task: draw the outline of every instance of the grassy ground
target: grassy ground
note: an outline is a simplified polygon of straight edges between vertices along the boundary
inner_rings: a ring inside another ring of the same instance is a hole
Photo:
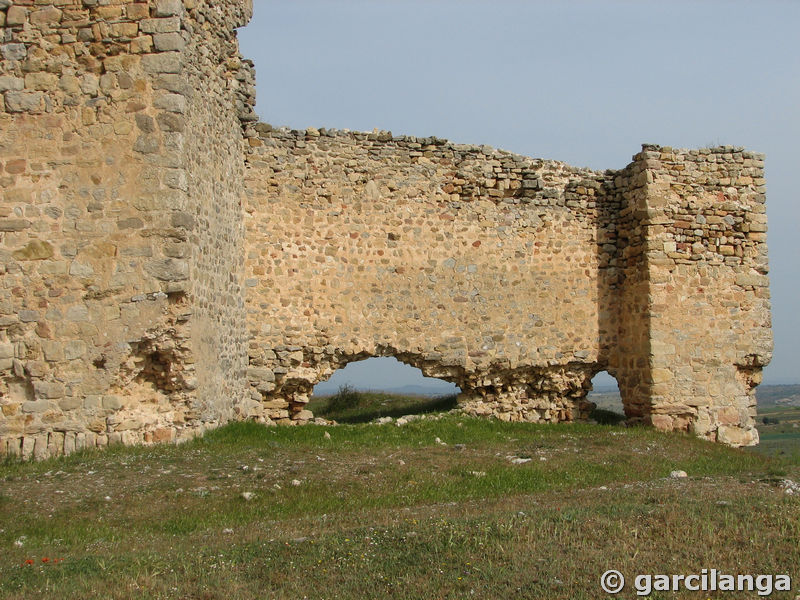
[[[686,436],[608,426],[510,424],[449,414],[402,426],[365,424],[330,427],[268,428],[253,424],[233,424],[185,445],[107,449],[34,464],[6,462],[0,469],[0,598],[377,598],[600,598],[599,576],[610,567],[632,578],[635,573],[692,573],[710,567],[733,573],[789,573],[800,588],[800,495],[785,494],[783,479],[800,480],[798,461],[721,447]],[[686,470],[688,479],[669,478],[671,470]],[[651,598],[699,598],[697,592]],[[725,598],[754,597],[750,594],[724,594]]]
[[[341,423],[364,423],[383,417],[397,418],[408,414],[425,414],[451,410],[457,407],[457,395],[439,397],[409,396],[381,392],[365,391],[356,391],[345,386],[336,395],[324,397],[313,397],[309,403],[308,408],[313,411],[314,415]]]

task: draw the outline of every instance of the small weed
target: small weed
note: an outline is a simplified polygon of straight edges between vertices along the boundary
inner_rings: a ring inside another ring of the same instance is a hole
[[[329,399],[326,409],[326,413],[339,413],[344,411],[348,411],[356,409],[360,407],[362,403],[362,395],[351,386],[346,384],[340,386],[336,394]]]

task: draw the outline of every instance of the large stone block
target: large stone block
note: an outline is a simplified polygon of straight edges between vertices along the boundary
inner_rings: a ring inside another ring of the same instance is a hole
[[[142,67],[146,72],[156,74],[166,73],[167,74],[174,74],[181,73],[183,67],[183,63],[179,52],[168,52],[158,54],[148,54],[142,56]]]
[[[189,273],[189,264],[184,260],[172,258],[165,259],[153,260],[146,263],[145,269],[150,275],[162,281],[178,281],[187,280]]]
[[[152,38],[155,49],[160,52],[177,51],[182,51],[185,47],[185,41],[179,32],[172,32],[170,33],[162,33],[154,34]]]
[[[28,91],[10,91],[5,93],[5,104],[7,112],[24,112],[39,113],[44,111],[44,96],[42,92]]]
[[[180,17],[168,17],[166,18],[161,18],[147,19],[140,21],[139,26],[141,31],[145,33],[152,34],[177,32],[180,31]]]
[[[63,12],[55,6],[50,6],[35,10],[31,13],[29,18],[32,25],[39,26],[50,26],[58,24],[62,17]]]
[[[20,91],[24,89],[25,85],[25,80],[22,78],[9,75],[2,75],[0,78],[0,92],[13,91]]]
[[[183,4],[182,0],[156,0],[155,11],[154,13],[156,17],[169,17],[179,15],[181,15],[183,11]]]

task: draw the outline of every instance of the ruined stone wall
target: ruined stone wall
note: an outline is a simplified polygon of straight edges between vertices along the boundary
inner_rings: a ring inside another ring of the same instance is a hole
[[[357,133],[275,130],[261,126],[262,136],[251,142],[247,186],[247,300],[250,335],[250,381],[266,408],[266,417],[280,421],[311,418],[304,406],[312,386],[348,362],[369,356],[391,355],[460,386],[465,410],[514,420],[555,421],[585,417],[588,406],[582,401],[594,373],[607,367],[610,341],[614,341],[616,308],[608,288],[616,283],[614,231],[609,227],[616,199],[605,199],[606,175],[552,161],[536,160],[484,147],[459,145],[440,140]]]
[[[189,253],[193,304],[192,331],[196,376],[196,415],[206,427],[249,415],[246,375],[247,353],[243,287],[244,241],[245,234],[242,203],[244,188],[243,126],[257,119],[252,108],[255,103],[254,75],[251,64],[240,57],[234,27],[244,26],[251,18],[252,6],[244,2],[209,2],[198,3],[190,13],[184,87],[187,93],[186,162],[188,197],[187,215],[188,243],[175,254]]]
[[[240,58],[234,29],[248,22],[252,8],[250,0],[0,0],[0,454],[44,457],[114,442],[133,443],[184,439],[234,418],[298,424],[314,418],[305,408],[312,386],[352,360],[390,355],[461,386],[460,404],[469,413],[506,419],[550,422],[586,418],[590,405],[584,400],[593,374],[606,369],[618,378],[628,419],[736,445],[755,443],[753,388],[771,353],[762,156],[728,147],[685,152],[647,145],[624,170],[600,172],[432,138],[317,130],[277,130],[256,122],[252,64]]]
[[[393,356],[462,387],[459,403],[468,412],[511,420],[558,421],[586,417],[585,397],[592,375],[606,369],[618,379],[628,421],[686,431],[738,446],[755,442],[753,388],[771,352],[766,264],[763,157],[729,147],[689,151],[647,146],[622,170],[601,173],[442,140],[331,131],[292,131],[259,125],[260,137],[250,140],[247,188],[247,295],[252,395],[264,406],[264,418],[281,422],[304,421],[313,417],[304,407],[312,387],[348,362],[372,356]]]
[[[612,215],[617,253],[616,261],[617,285],[610,292],[616,296],[614,317],[617,337],[613,344],[614,350],[610,355],[608,372],[617,379],[626,415],[633,422],[645,422],[650,412],[650,354],[649,321],[650,317],[648,271],[645,255],[647,232],[643,226],[648,214],[645,205],[647,194],[648,174],[644,164],[635,157],[633,162],[618,172],[612,174],[614,184],[610,187],[609,196],[614,198],[612,205],[618,209],[617,214]]]
[[[649,387],[643,392],[651,406],[647,421],[664,430],[689,430],[710,439],[734,445],[756,444],[759,436],[754,426],[756,400],[753,389],[761,380],[761,369],[771,359],[772,345],[767,261],[764,156],[731,146],[689,151],[647,145],[635,159],[646,174],[646,192],[643,198],[641,221],[647,277],[646,301],[648,317],[647,336],[650,346],[647,364]]]
[[[3,273],[0,294],[0,452],[39,457],[117,441],[128,443],[184,437],[229,418],[244,390],[235,383],[244,366],[243,318],[227,308],[242,304],[239,284],[241,244],[241,183],[228,174],[242,174],[241,131],[235,108],[249,91],[237,84],[241,69],[231,30],[245,22],[250,11],[245,2],[105,1],[0,1],[2,33],[0,72],[0,250]],[[197,30],[203,30],[203,43],[196,43]]]

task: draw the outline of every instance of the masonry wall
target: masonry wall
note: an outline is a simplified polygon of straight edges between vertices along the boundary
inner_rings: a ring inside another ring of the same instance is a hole
[[[255,122],[253,65],[240,57],[234,29],[248,21],[253,6],[246,0],[58,0],[0,0],[0,453],[42,458],[96,445],[183,440],[234,418],[300,424],[314,417],[305,407],[313,386],[349,361],[390,355],[461,386],[460,406],[469,413],[537,423],[585,419],[591,407],[585,398],[593,374],[606,369],[618,378],[628,420],[696,434],[732,445],[756,443],[753,388],[771,354],[763,156],[731,147],[687,151],[648,145],[622,170],[600,172],[439,139],[314,129],[293,131]]]
[[[250,417],[246,378],[248,344],[245,323],[243,279],[245,229],[243,216],[244,176],[243,128],[257,119],[252,108],[255,103],[255,85],[252,64],[240,57],[234,27],[244,26],[252,16],[252,3],[240,2],[202,2],[189,12],[191,31],[187,37],[185,79],[187,113],[185,141],[188,199],[186,228],[190,230],[186,245],[175,251],[177,255],[187,254],[191,257],[190,276],[193,310],[191,319],[196,379],[194,416],[205,429],[235,418],[241,419]]]
[[[260,137],[250,139],[248,178],[247,292],[252,398],[261,401],[266,421],[303,422],[313,417],[305,408],[311,387],[348,362],[372,356],[393,356],[462,387],[460,405],[468,412],[511,420],[556,421],[584,418],[590,406],[584,398],[594,374],[606,369],[618,379],[628,421],[670,430],[684,430],[737,446],[756,442],[753,389],[771,352],[765,232],[763,156],[730,147],[685,151],[646,145],[625,169],[601,173],[432,138],[393,137],[385,132],[292,131],[259,124]]]
[[[647,394],[651,407],[647,422],[666,430],[689,430],[710,439],[734,445],[757,444],[758,434],[754,424],[756,401],[753,389],[761,380],[761,370],[771,359],[772,343],[767,261],[764,156],[731,146],[688,151],[647,145],[636,158],[647,172],[644,227],[647,286],[648,337],[651,350],[647,364],[650,384]]]
[[[243,319],[225,308],[242,304],[237,265],[242,240],[239,181],[216,185],[222,173],[242,173],[241,132],[235,108],[243,93],[233,85],[241,66],[227,63],[238,58],[231,28],[245,23],[249,8],[241,2],[207,4],[171,0],[49,3],[20,0],[0,2],[3,37],[0,71],[0,163],[1,168],[0,243],[3,268],[0,309],[0,452],[40,457],[113,442],[159,441],[186,437],[230,418],[243,390],[235,383],[244,366]],[[209,22],[201,49],[194,40],[195,32]],[[209,94],[191,94],[201,76]]]
[[[616,295],[616,311],[613,315],[617,337],[610,355],[608,371],[617,379],[626,415],[631,422],[646,422],[651,411],[650,368],[651,347],[650,331],[649,274],[646,258],[648,209],[646,202],[649,177],[645,164],[635,156],[632,162],[624,169],[612,173],[613,183],[609,195],[614,197],[618,212],[612,216],[617,252],[617,286],[611,292]]]
[[[281,421],[310,419],[304,405],[313,386],[349,361],[389,354],[462,387],[462,406],[469,412],[514,420],[557,421],[585,417],[589,407],[584,398],[594,373],[607,367],[610,342],[615,340],[616,309],[610,287],[616,285],[616,244],[610,215],[617,212],[615,198],[605,198],[606,175],[556,162],[532,159],[488,148],[453,144],[444,140],[358,133],[277,130],[261,125],[262,136],[251,141],[247,186],[247,302],[250,333],[250,380],[270,419]]]

